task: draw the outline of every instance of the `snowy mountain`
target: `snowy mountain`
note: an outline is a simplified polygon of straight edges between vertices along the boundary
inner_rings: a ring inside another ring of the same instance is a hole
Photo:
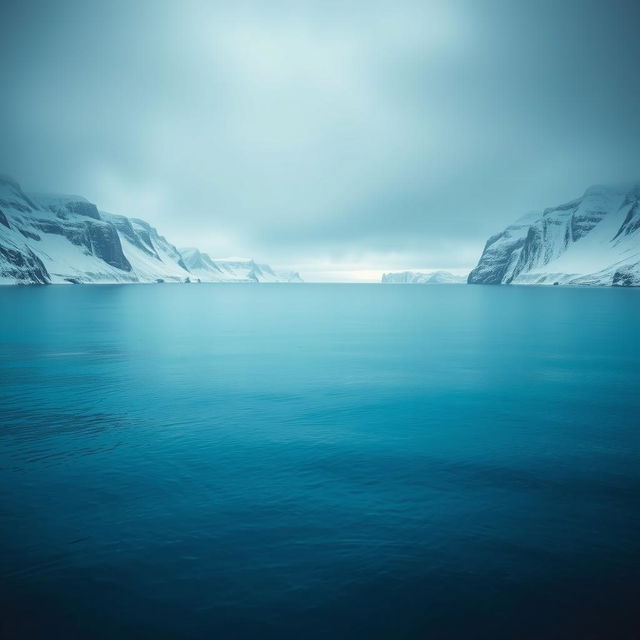
[[[300,275],[298,271],[278,271],[276,272],[281,282],[294,283],[300,283],[304,282]]]
[[[184,248],[181,252],[186,265],[193,275],[203,281],[228,282],[303,282],[297,272],[276,273],[269,265],[257,263],[253,260],[248,258],[212,258],[207,254],[194,248]]]
[[[82,197],[70,195],[26,194],[12,178],[0,175],[0,284],[96,283],[143,282],[289,282],[291,277],[276,274],[268,265],[258,264],[251,260],[213,260],[195,249],[183,254],[153,227],[143,220],[103,212]]]
[[[404,272],[386,273],[382,275],[381,283],[400,284],[462,284],[466,283],[466,277],[462,276],[458,276],[446,271],[423,272],[405,271]]]
[[[640,286],[640,183],[628,185],[591,187],[579,198],[568,203],[524,216],[501,232],[489,238],[477,266],[469,275],[468,282],[486,284],[574,284],[589,285]]]

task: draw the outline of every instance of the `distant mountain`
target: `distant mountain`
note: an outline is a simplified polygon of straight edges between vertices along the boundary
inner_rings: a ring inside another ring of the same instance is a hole
[[[276,272],[278,276],[282,282],[295,283],[300,283],[304,282],[298,271],[280,271]]]
[[[380,282],[388,284],[427,284],[431,285],[442,284],[462,284],[466,283],[466,276],[458,276],[446,271],[423,272],[405,271],[404,272],[384,273]]]
[[[0,284],[171,282],[294,282],[290,274],[277,275],[268,265],[258,264],[251,260],[214,260],[195,249],[185,250],[184,255],[152,226],[143,220],[99,211],[96,206],[80,196],[25,193],[16,181],[6,176],[0,176]]]
[[[275,272],[268,264],[259,264],[248,258],[212,258],[207,254],[195,248],[185,248],[180,250],[186,265],[193,275],[203,281],[228,282],[303,282],[298,272],[287,272],[281,273]]]
[[[475,284],[562,284],[618,286],[640,286],[640,183],[620,186],[597,186],[589,188],[582,197],[562,205],[524,216],[501,232],[489,238],[477,266],[469,275],[468,282]]]

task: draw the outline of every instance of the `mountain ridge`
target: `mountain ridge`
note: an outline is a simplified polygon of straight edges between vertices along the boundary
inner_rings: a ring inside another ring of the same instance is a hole
[[[468,275],[469,284],[561,284],[603,286],[640,286],[640,182],[614,185],[596,185],[588,188],[582,196],[557,206],[527,214],[488,239],[478,264]]]
[[[384,273],[381,279],[381,283],[386,284],[425,284],[429,285],[452,284],[466,284],[466,276],[458,276],[447,271],[439,270],[430,272],[408,271]]]
[[[82,196],[39,193],[29,194],[10,176],[0,175],[0,284],[21,284],[183,282],[292,282],[288,275],[279,275],[269,265],[256,263],[250,259],[251,265],[227,264],[224,269],[201,270],[196,274],[189,266],[181,252],[149,223],[139,218],[104,212]],[[302,281],[298,273],[296,281]],[[252,271],[249,278],[246,270]],[[206,256],[214,264],[214,260]]]

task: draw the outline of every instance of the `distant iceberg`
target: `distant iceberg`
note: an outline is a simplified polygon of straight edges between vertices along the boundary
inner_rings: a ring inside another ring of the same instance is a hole
[[[446,271],[425,272],[408,271],[385,273],[382,277],[381,282],[387,284],[426,284],[430,285],[449,284],[465,284],[467,279],[466,276],[459,276]]]

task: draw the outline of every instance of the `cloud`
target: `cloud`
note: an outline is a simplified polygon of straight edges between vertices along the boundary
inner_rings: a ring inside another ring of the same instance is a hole
[[[572,198],[591,183],[637,177],[640,93],[635,65],[640,53],[634,27],[640,12],[632,2],[503,2],[485,0],[437,2],[256,2],[67,2],[5,3],[0,10],[0,81],[3,88],[0,167],[29,186],[84,194],[106,210],[146,218],[179,244],[197,245],[216,254],[250,254],[281,265],[345,266],[364,272],[381,268],[471,267],[487,236],[526,210]]]

